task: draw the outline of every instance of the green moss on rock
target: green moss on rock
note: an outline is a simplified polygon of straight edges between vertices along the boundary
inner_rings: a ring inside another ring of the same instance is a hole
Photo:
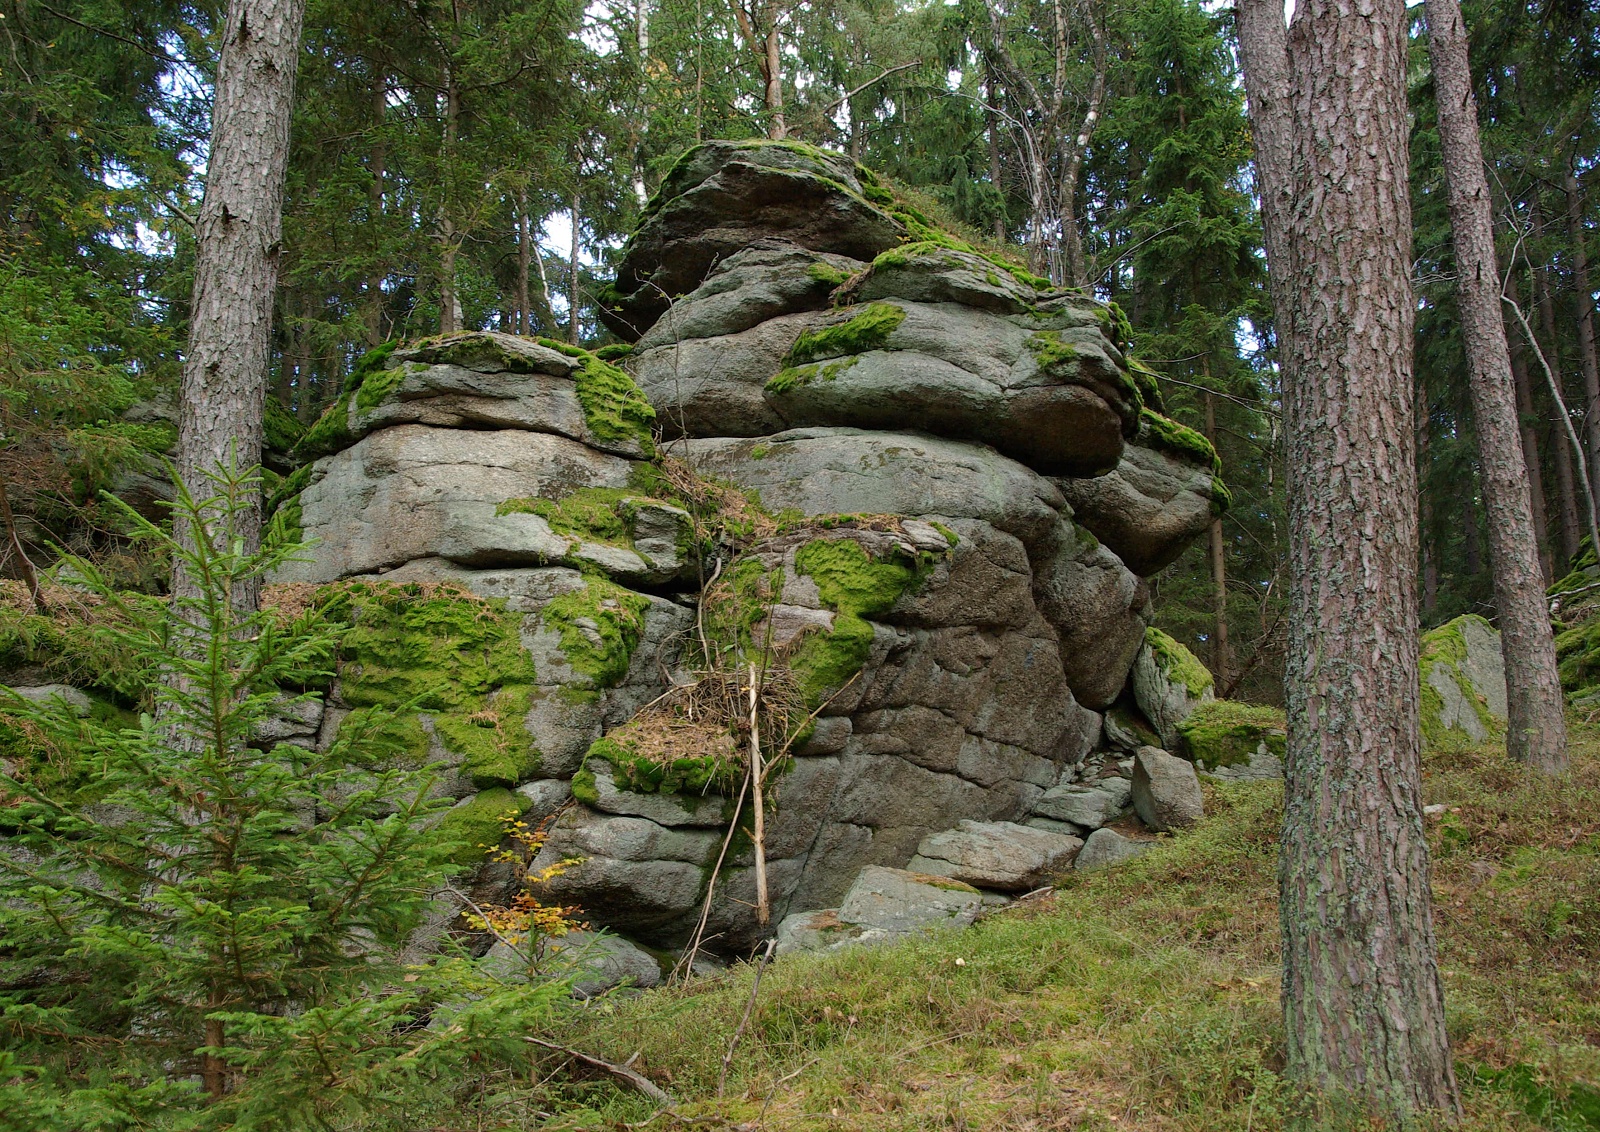
[[[643,629],[649,599],[603,578],[588,577],[583,589],[561,595],[546,605],[541,616],[545,625],[559,634],[561,650],[574,670],[590,678],[598,688],[614,687],[624,678]]]
[[[894,303],[876,302],[868,305],[851,319],[843,324],[801,332],[785,360],[786,367],[797,367],[819,359],[858,354],[883,347],[907,316],[905,310]]]
[[[652,432],[655,420],[655,411],[628,373],[593,355],[587,355],[585,363],[576,376],[576,393],[590,432],[603,443],[619,443],[634,439],[646,455],[654,455]]]
[[[1286,717],[1279,708],[1227,700],[1214,700],[1201,705],[1176,726],[1183,737],[1187,756],[1210,771],[1222,767],[1248,763],[1264,742],[1270,753],[1282,759],[1286,751]]]
[[[1593,692],[1600,681],[1600,616],[1586,621],[1557,635],[1555,641],[1560,679],[1564,691],[1573,696],[1580,696]]]
[[[482,861],[501,844],[507,821],[520,817],[526,811],[527,803],[520,795],[503,787],[493,787],[481,791],[470,799],[448,810],[438,824],[436,831],[441,841],[454,844],[449,859],[456,864],[469,867]]]
[[[734,759],[713,755],[657,761],[641,755],[630,746],[611,735],[594,741],[586,755],[586,760],[594,758],[603,759],[612,767],[612,783],[617,789],[640,794],[683,794],[690,805],[694,797],[712,793],[730,795],[738,792],[745,772],[743,765]]]
[[[1070,343],[1063,342],[1058,331],[1044,330],[1033,333],[1028,340],[1027,345],[1041,370],[1048,370],[1060,365],[1075,361],[1078,355],[1076,347]]]
[[[782,370],[767,381],[764,388],[767,393],[780,394],[809,384],[817,378],[828,381],[834,380],[859,360],[853,356],[838,361],[826,363],[815,363],[797,367],[791,366]]]
[[[837,287],[847,282],[853,277],[851,273],[819,260],[810,264],[807,269],[807,274],[809,278],[818,283],[831,288]]]
[[[513,786],[536,777],[541,763],[540,755],[524,722],[531,704],[532,688],[518,686],[502,688],[490,696],[485,708],[473,713],[441,715],[433,719],[436,731],[451,750],[467,756],[460,770],[480,789],[492,786]]]
[[[858,672],[869,658],[874,632],[866,616],[888,612],[903,594],[920,585],[931,562],[875,561],[856,541],[847,538],[813,540],[798,548],[795,558],[795,572],[813,578],[823,603],[836,614],[832,629],[826,633],[811,633],[805,637],[790,658],[790,666],[809,704],[819,704],[828,691],[840,686]]]
[[[1156,662],[1158,668],[1169,680],[1183,684],[1191,700],[1196,700],[1215,684],[1212,673],[1188,648],[1158,628],[1151,626],[1146,629],[1145,642]]]
[[[1430,746],[1438,746],[1465,735],[1464,730],[1444,727],[1444,699],[1433,683],[1433,672],[1442,662],[1454,669],[1451,678],[1470,705],[1486,733],[1493,734],[1503,729],[1503,723],[1489,711],[1485,697],[1474,689],[1463,665],[1468,657],[1468,648],[1462,629],[1469,623],[1486,633],[1494,633],[1492,625],[1484,618],[1475,614],[1464,614],[1421,635],[1419,658],[1420,696],[1420,724],[1424,741]],[[1556,640],[1559,669],[1561,662],[1561,636]],[[1566,671],[1561,675],[1565,686]]]
[[[1222,465],[1213,445],[1201,433],[1146,408],[1141,411],[1141,442],[1207,468],[1216,476],[1221,476]]]
[[[496,514],[527,513],[543,517],[554,533],[621,546],[631,545],[632,520],[642,504],[667,502],[642,496],[637,490],[608,488],[581,488],[557,500],[538,498],[520,498],[508,500],[497,507]]]

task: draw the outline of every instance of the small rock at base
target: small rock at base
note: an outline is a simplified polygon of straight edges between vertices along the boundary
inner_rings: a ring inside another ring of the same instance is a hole
[[[1076,860],[1076,869],[1092,869],[1110,866],[1140,855],[1148,849],[1148,843],[1130,840],[1109,829],[1102,828],[1091,833]]]
[[[1192,764],[1161,749],[1147,746],[1139,749],[1134,760],[1132,799],[1135,810],[1146,825],[1157,831],[1184,829],[1198,822],[1204,815],[1202,794],[1196,772]]]
[[[844,923],[895,933],[948,925],[967,926],[973,922],[982,903],[982,897],[973,887],[958,881],[870,864],[862,870],[841,903],[837,918]]]

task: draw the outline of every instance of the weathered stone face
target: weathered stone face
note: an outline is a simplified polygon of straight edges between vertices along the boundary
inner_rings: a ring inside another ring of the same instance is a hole
[[[505,687],[476,669],[471,690],[419,715],[411,746],[448,768],[440,790],[459,800],[439,828],[471,844],[493,842],[506,811],[550,823],[534,869],[581,856],[538,893],[657,946],[682,946],[702,917],[718,951],[746,951],[789,915],[787,936],[816,944],[898,937],[914,922],[969,921],[983,898],[963,882],[1015,893],[1070,865],[1092,829],[1082,864],[1116,856],[1108,830],[1130,804],[1132,762],[1102,751],[1102,710],[1119,698],[1145,644],[1150,574],[1205,526],[1218,491],[1204,442],[1144,410],[1144,387],[1122,353],[1127,327],[1113,309],[971,250],[926,239],[928,225],[845,159],[793,144],[714,143],[695,150],[675,169],[626,252],[604,318],[637,346],[622,371],[574,348],[493,334],[463,334],[395,351],[311,431],[317,462],[290,482],[288,503],[316,552],[277,581],[358,580],[403,620],[404,602],[384,586],[452,587],[498,627],[494,648],[516,652]],[[746,670],[768,670],[812,716],[782,757],[765,797],[765,865],[773,923],[756,924],[744,723],[727,718],[680,749],[666,742],[683,689]],[[320,743],[378,693],[351,668],[321,726]],[[1158,728],[1173,723],[1173,674],[1156,666],[1138,701]],[[501,900],[514,877],[501,865],[481,869],[472,891]],[[426,655],[476,656],[482,642],[442,633]],[[736,811],[741,820],[712,891],[711,876]],[[659,460],[652,427],[678,463]]]

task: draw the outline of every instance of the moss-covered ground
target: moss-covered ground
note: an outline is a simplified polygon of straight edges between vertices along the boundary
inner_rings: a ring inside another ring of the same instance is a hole
[[[1156,1132],[1274,1132],[1287,1126],[1296,1104],[1282,1073],[1284,1042],[1278,1004],[1277,839],[1282,789],[1274,782],[1206,787],[1208,817],[1194,832],[1164,837],[1148,855],[1115,870],[1069,875],[1054,895],[991,916],[975,927],[896,946],[781,959],[766,971],[730,1067],[723,1097],[716,1097],[721,1061],[751,997],[750,967],[578,1012],[552,1039],[638,1069],[674,1094],[679,1106],[650,1126],[785,1130],[1148,1130]],[[1425,801],[1446,807],[1427,819],[1447,1012],[1469,1132],[1600,1128],[1600,730],[1580,725],[1574,734],[1574,769],[1570,778],[1549,782],[1508,761],[1499,746],[1455,747],[1425,757]],[[522,1105],[568,1113],[543,1127],[611,1127],[648,1118],[654,1106],[605,1082],[558,1077]]]
[[[1273,707],[1228,700],[1215,700],[1201,705],[1177,726],[1186,747],[1185,754],[1209,769],[1248,763],[1264,742],[1270,753],[1282,760],[1286,749],[1286,719],[1283,711]]]

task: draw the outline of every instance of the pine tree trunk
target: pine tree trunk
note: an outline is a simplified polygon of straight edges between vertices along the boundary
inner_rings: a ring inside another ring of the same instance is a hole
[[[1534,526],[1529,470],[1524,460],[1508,346],[1501,309],[1501,283],[1494,244],[1491,209],[1469,68],[1467,35],[1457,0],[1426,0],[1427,24],[1457,272],[1457,293],[1478,443],[1480,477],[1486,510],[1490,559],[1506,675],[1508,718],[1507,746],[1510,756],[1548,773],[1561,773],[1567,766],[1564,708]]]
[[[769,116],[769,137],[774,140],[783,140],[787,134],[784,112],[782,80],[782,66],[776,8],[772,5],[768,5],[770,22],[764,42],[764,64],[762,70],[765,81],[765,103]]]
[[[387,151],[382,129],[387,115],[388,84],[374,75],[373,90],[373,109],[375,136],[369,154],[368,222],[369,236],[375,248],[381,245]],[[383,273],[377,266],[367,276],[364,310],[368,344],[375,347],[385,340]]]
[[[529,336],[533,334],[530,301],[530,274],[532,254],[532,241],[531,220],[528,214],[528,194],[525,186],[518,190],[517,219],[518,251],[517,256],[516,305],[516,322],[514,329],[517,334]]]
[[[1291,583],[1286,688],[1289,732],[1280,888],[1288,1075],[1344,1110],[1363,1105],[1402,1120],[1418,1110],[1457,1110],[1431,916],[1428,853],[1422,827],[1417,706],[1416,509],[1406,91],[1406,22],[1403,0],[1376,0],[1357,11],[1328,0],[1300,0],[1282,53],[1282,7],[1269,0],[1241,0],[1240,25],[1247,87],[1258,140],[1264,208],[1285,382]],[[1271,86],[1288,80],[1287,124]],[[1280,142],[1288,136],[1287,184]]]
[[[575,346],[580,340],[580,323],[579,319],[580,297],[580,195],[575,191],[571,203],[571,228],[569,278],[569,310],[568,341]]]
[[[1600,403],[1600,360],[1597,351],[1593,312],[1594,302],[1587,257],[1581,198],[1578,183],[1569,168],[1564,179],[1568,233],[1577,308],[1577,340],[1580,363],[1586,390],[1595,390],[1596,403]],[[1590,411],[1596,413],[1588,421],[1592,452],[1600,451],[1600,412]],[[1600,496],[1600,458],[1591,455],[1590,471],[1595,483],[1596,496]]]
[[[1210,565],[1212,574],[1214,627],[1212,665],[1216,686],[1224,689],[1231,685],[1233,665],[1228,633],[1226,578],[1226,545],[1220,516],[1213,516],[1208,535]],[[1209,388],[1204,394],[1205,426],[1206,439],[1216,447],[1215,396]],[[1209,364],[1206,360],[1206,378],[1210,377]]]
[[[1535,537],[1540,555],[1541,575],[1547,587],[1554,579],[1550,548],[1548,499],[1544,488],[1542,462],[1535,425],[1537,414],[1532,386],[1520,344],[1508,337],[1510,367],[1515,390],[1517,414],[1524,462],[1527,469]],[[1508,333],[1502,319],[1503,333]]]
[[[206,475],[231,466],[246,470],[260,462],[273,311],[281,240],[281,217],[292,105],[305,0],[230,0],[223,32],[214,103],[205,192],[197,220],[190,333],[182,376],[177,472],[198,499],[212,495]],[[252,516],[243,516],[241,534],[251,551],[260,544],[260,503]],[[197,589],[181,568],[175,568],[172,586],[176,594],[195,597]],[[242,608],[254,609],[259,601],[259,584],[235,596]]]
[[[1005,198],[1002,177],[1002,169],[999,139],[999,119],[992,108],[996,103],[996,86],[990,65],[985,63],[985,85],[986,107],[985,112],[990,181],[1001,203],[1001,208],[994,220],[994,238],[1004,244],[1008,237],[1004,206]]]

